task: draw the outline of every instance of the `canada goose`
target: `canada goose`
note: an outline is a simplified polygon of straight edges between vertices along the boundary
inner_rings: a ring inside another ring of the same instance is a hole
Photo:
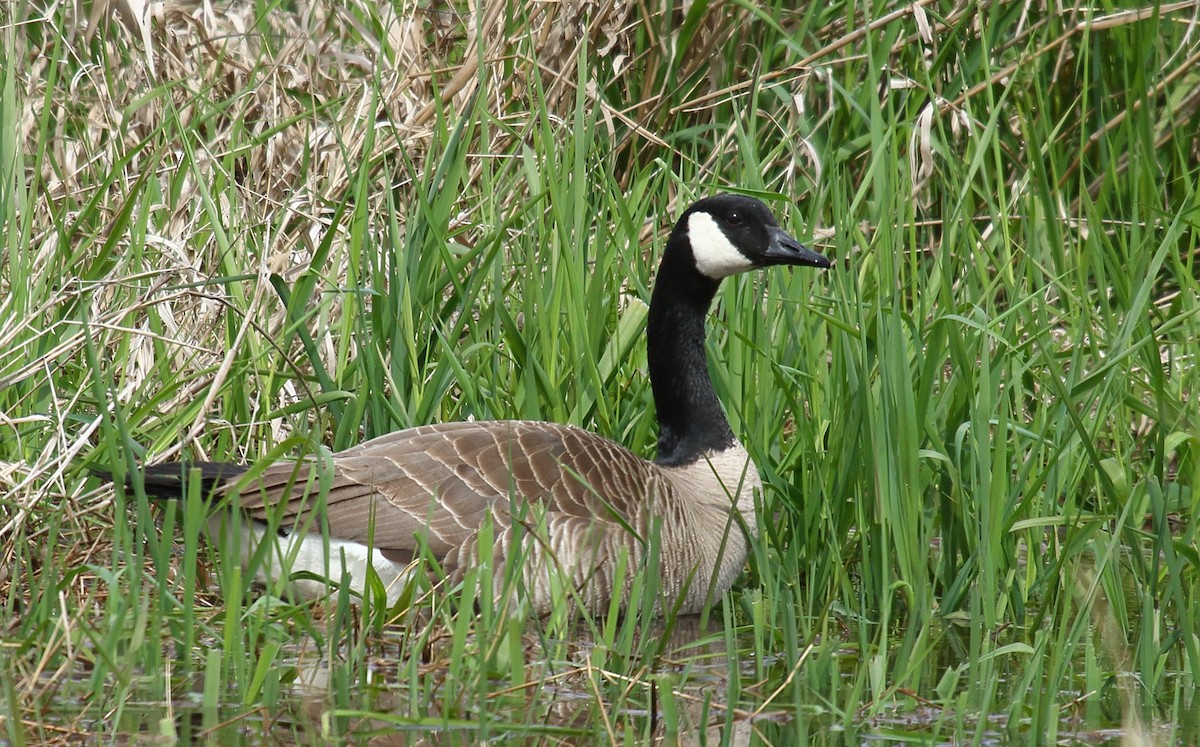
[[[147,495],[179,498],[185,469],[198,469],[205,492],[233,498],[250,520],[237,521],[246,558],[266,535],[274,537],[292,572],[305,571],[336,581],[345,575],[361,590],[370,562],[388,591],[389,606],[396,601],[419,544],[418,535],[452,577],[477,561],[477,533],[489,516],[497,580],[515,543],[521,543],[524,580],[535,612],[548,612],[554,598],[552,577],[575,587],[584,605],[593,612],[606,610],[615,594],[624,607],[633,573],[618,574],[643,562],[643,540],[657,533],[660,541],[659,580],[663,607],[693,614],[726,592],[743,566],[756,529],[754,492],[762,487],[757,469],[731,429],[710,380],[705,349],[705,318],[720,281],[730,275],[772,265],[831,266],[826,258],[802,245],[779,227],[766,205],[749,197],[724,194],[700,200],[682,214],[668,239],[652,295],[647,324],[649,374],[660,428],[657,459],[651,463],[608,439],[571,425],[524,421],[458,422],[420,426],[381,436],[325,458],[276,463],[250,473],[250,466],[215,463],[168,464],[146,467],[142,473]],[[329,587],[310,578],[292,584],[301,594],[317,595]],[[277,537],[266,530],[268,516],[281,527]]]

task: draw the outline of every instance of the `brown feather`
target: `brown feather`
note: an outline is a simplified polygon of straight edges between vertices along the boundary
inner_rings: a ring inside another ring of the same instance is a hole
[[[549,591],[543,588],[548,563],[560,567],[591,607],[606,604],[613,593],[624,595],[629,587],[613,589],[617,557],[624,551],[633,567],[638,567],[655,517],[660,517],[663,547],[665,590],[672,596],[682,593],[693,572],[699,577],[687,591],[686,609],[698,610],[714,572],[732,578],[724,564],[742,565],[746,542],[730,511],[735,506],[752,520],[749,490],[758,486],[757,475],[750,464],[745,494],[738,496],[740,473],[726,480],[727,495],[706,504],[704,495],[683,495],[675,477],[699,469],[713,482],[712,468],[706,463],[685,469],[661,467],[598,435],[573,426],[542,422],[490,421],[421,426],[385,435],[320,460],[272,464],[257,479],[230,481],[221,486],[255,520],[275,519],[284,530],[328,531],[329,536],[369,545],[388,559],[410,560],[422,542],[454,573],[477,562],[476,533],[490,515],[495,532],[497,561],[505,561],[516,542],[524,542],[525,574],[539,610],[549,609]],[[699,547],[695,534],[730,534],[728,561],[720,562],[720,549]],[[323,464],[332,468],[330,487],[322,502],[319,498]],[[530,541],[529,530],[541,521],[546,536]],[[748,460],[741,448],[742,468]]]

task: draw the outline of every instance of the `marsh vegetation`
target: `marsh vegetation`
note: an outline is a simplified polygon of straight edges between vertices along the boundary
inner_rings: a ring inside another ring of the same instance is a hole
[[[245,3],[99,4],[4,3],[0,15],[0,637],[0,743],[563,742],[1054,744],[1195,744],[1200,738],[1200,558],[1195,521],[1200,480],[1200,64],[1197,6],[1191,2],[1128,8],[1037,3],[552,2]],[[202,497],[162,505],[102,483],[87,471],[171,458],[253,461],[335,450],[401,427],[454,419],[530,418],[579,424],[651,456],[656,434],[642,338],[653,270],[673,218],[696,197],[734,188],[764,197],[788,229],[836,261],[832,271],[737,278],[722,288],[709,332],[715,382],[735,430],[763,470],[762,529],[743,577],[703,620],[561,614],[538,620],[490,603],[488,585],[419,583],[391,610],[339,591],[303,604],[253,585],[202,538]]]

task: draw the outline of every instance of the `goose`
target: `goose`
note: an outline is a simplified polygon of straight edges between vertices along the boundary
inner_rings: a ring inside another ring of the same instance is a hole
[[[645,567],[647,539],[658,537],[658,608],[694,615],[724,595],[742,569],[756,534],[755,493],[762,489],[757,468],[731,428],[710,380],[705,344],[705,320],[720,281],[729,276],[777,264],[829,268],[830,261],[784,232],[765,203],[747,196],[720,193],[695,202],[679,218],[668,239],[652,293],[646,324],[649,375],[659,427],[656,459],[649,461],[604,437],[569,424],[523,421],[453,422],[418,426],[383,435],[329,456],[255,466],[213,462],[170,463],[143,467],[140,475],[148,497],[180,498],[188,475],[199,476],[205,496],[231,500],[210,519],[211,532],[237,531],[234,540],[246,564],[261,542],[273,541],[276,562],[262,562],[256,574],[266,582],[282,568],[290,572],[290,593],[310,598],[329,592],[330,582],[346,581],[361,594],[372,567],[386,590],[389,608],[397,602],[423,545],[452,579],[489,557],[498,591],[508,557],[519,559],[527,600],[536,614],[548,613],[570,584],[573,598],[594,614],[628,603],[634,572]],[[240,521],[230,521],[229,505],[244,513]]]

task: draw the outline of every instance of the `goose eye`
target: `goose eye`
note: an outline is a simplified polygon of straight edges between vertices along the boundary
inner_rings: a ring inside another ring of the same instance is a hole
[[[743,224],[743,218],[740,213],[735,211],[727,214],[726,218],[726,222],[730,225],[734,225],[735,226]]]

